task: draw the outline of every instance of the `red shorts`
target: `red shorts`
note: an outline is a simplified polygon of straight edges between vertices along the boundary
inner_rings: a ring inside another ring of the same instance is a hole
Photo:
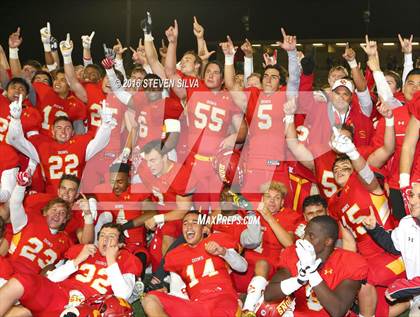
[[[64,307],[68,304],[69,296],[66,290],[59,286],[59,284],[52,282],[45,277],[34,274],[22,274],[18,273],[13,276],[21,283],[24,288],[24,293],[20,300],[21,303],[32,312],[33,316],[40,317],[50,317],[59,316],[64,309]]]
[[[204,317],[231,317],[240,316],[240,310],[236,296],[229,294],[218,294],[214,296],[209,296],[204,300],[192,300],[183,299],[166,293],[155,291],[153,291],[147,294],[155,295],[158,298],[167,314],[172,317],[195,317],[199,316]]]

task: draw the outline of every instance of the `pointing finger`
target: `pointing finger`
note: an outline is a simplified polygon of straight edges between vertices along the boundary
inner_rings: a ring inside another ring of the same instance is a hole
[[[23,96],[21,93],[19,96],[19,105],[22,105],[23,97]]]
[[[281,28],[281,32],[284,39],[288,36],[287,35],[284,29],[285,28]]]
[[[92,31],[89,37],[90,40],[92,40],[95,34],[95,31]]]
[[[70,44],[70,35],[71,34],[67,33],[66,40],[67,44]]]
[[[47,30],[49,34],[50,32],[50,24],[51,23],[47,22]]]

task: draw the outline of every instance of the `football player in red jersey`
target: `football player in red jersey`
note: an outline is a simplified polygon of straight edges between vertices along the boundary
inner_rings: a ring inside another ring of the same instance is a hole
[[[262,242],[257,248],[245,251],[245,257],[250,265],[249,273],[253,276],[248,286],[247,293],[247,297],[244,303],[243,311],[251,316],[255,313],[258,307],[258,303],[262,296],[268,280],[275,272],[275,260],[280,254],[283,248],[287,247],[293,244],[294,238],[293,233],[301,219],[301,214],[290,209],[284,207],[284,200],[287,193],[286,187],[282,183],[272,182],[261,185],[261,190],[264,194],[262,200],[257,209],[258,213],[262,215],[261,224]]]
[[[121,224],[124,231],[125,238],[125,248],[138,257],[142,262],[144,271],[146,269],[149,255],[146,249],[146,236],[145,221],[156,214],[155,210],[144,211],[146,206],[142,203],[147,200],[151,194],[143,185],[130,185],[130,180],[129,176],[130,170],[130,166],[125,163],[118,163],[113,165],[109,168],[111,185],[106,184],[100,185],[94,189],[99,203],[99,209],[101,213],[106,212],[111,212],[114,222]],[[109,194],[110,189],[112,190]]]
[[[236,293],[229,275],[227,264],[234,270],[241,272],[245,272],[247,268],[246,260],[236,253],[234,242],[227,236],[223,234],[212,234],[207,238],[203,238],[203,225],[199,223],[200,214],[195,211],[190,211],[183,217],[183,233],[186,243],[170,251],[165,261],[165,270],[171,272],[171,280],[175,280],[175,274],[179,275],[186,286],[186,291],[189,299],[182,298],[162,292],[155,291],[148,293],[142,301],[142,305],[148,317],[159,316],[210,316],[227,317],[236,316],[239,309]]]
[[[335,250],[335,244],[338,237],[338,223],[329,216],[317,216],[310,221],[305,230],[305,240],[299,240],[293,245],[285,249],[277,260],[278,271],[271,280],[265,292],[265,301],[281,300],[290,295],[294,295],[296,303],[293,315],[297,317],[318,316],[344,316],[350,308],[362,284],[366,280],[368,268],[366,261],[356,253],[339,248]]]
[[[10,217],[14,235],[11,243],[9,260],[12,262],[16,272],[31,273],[38,273],[49,265],[53,265],[60,261],[67,250],[73,243],[67,234],[63,230],[65,225],[71,216],[71,209],[67,202],[59,198],[52,199],[40,210],[24,210],[23,201],[27,182],[29,181],[28,172],[19,172],[17,179],[18,183],[13,192],[10,201]]]
[[[37,95],[37,102],[36,106],[43,118],[41,133],[50,136],[52,126],[56,117],[61,116],[68,116],[73,123],[76,134],[83,134],[85,130],[83,121],[87,118],[86,107],[71,91],[66,79],[65,74],[63,69],[60,69],[55,72],[54,80],[51,87],[42,82],[40,83],[34,83],[33,86]]]
[[[97,214],[96,200],[92,197],[87,200],[85,196],[78,197],[80,181],[81,180],[74,175],[70,174],[63,174],[60,180],[56,194],[48,193],[38,193],[27,195],[24,201],[24,209],[33,212],[37,212],[43,208],[47,203],[48,201],[57,197],[62,199],[68,203],[73,210],[70,218],[64,229],[68,234],[74,243],[79,243],[84,244],[93,243],[94,239],[94,221],[96,220]]]
[[[175,87],[174,91],[180,99],[187,99],[186,112],[188,127],[184,132],[188,134],[188,144],[189,156],[185,164],[189,164],[194,172],[200,180],[194,197],[194,201],[218,202],[220,193],[222,189],[222,182],[214,176],[214,172],[211,165],[212,156],[217,152],[219,148],[232,147],[238,142],[243,142],[247,131],[245,122],[242,118],[242,110],[235,105],[229,92],[221,91],[223,80],[223,68],[218,62],[212,61],[205,66],[203,82],[197,81],[197,86]],[[165,31],[169,42],[165,65],[165,71],[168,78],[175,79],[180,78],[176,71],[176,52],[178,33],[178,26],[176,20],[173,25]],[[224,48],[226,63],[233,63],[233,43],[221,43]],[[208,210],[208,204],[204,204],[203,209]]]
[[[59,180],[63,174],[73,174],[80,178],[82,175],[86,162],[106,147],[109,141],[112,129],[115,125],[115,121],[112,117],[112,110],[108,108],[105,101],[103,101],[101,113],[101,125],[94,137],[90,134],[74,136],[74,132],[72,124],[69,118],[65,117],[57,117],[54,122],[53,133],[53,138],[39,138],[33,137],[33,141],[36,147],[24,137],[22,130],[21,121],[22,106],[20,102],[13,102],[10,106],[10,111],[13,118],[9,128],[8,139],[8,143],[15,147],[21,152],[40,164],[43,170],[46,183],[46,192],[55,193],[58,187]]]
[[[333,148],[322,155],[315,157],[309,148],[305,144],[298,141],[297,134],[294,122],[294,117],[297,107],[295,100],[291,100],[284,104],[284,109],[287,119],[287,124],[286,141],[289,149],[298,161],[314,173],[324,198],[329,199],[337,190],[337,185],[334,179],[332,171],[332,166],[337,156],[337,152]],[[386,105],[381,105],[379,110],[387,120],[386,128],[384,134],[384,143],[378,149],[371,146],[361,146],[360,151],[363,156],[371,166],[379,168],[382,167],[393,153],[395,146],[394,121],[392,113]],[[353,127],[346,124],[340,126],[339,133],[354,139],[354,131]],[[336,136],[331,134],[331,140]]]
[[[0,143],[0,151],[2,154],[0,158],[0,204],[4,203],[8,201],[15,186],[16,181],[16,174],[18,170],[19,160],[18,155],[14,149],[7,144]]]
[[[186,167],[168,159],[167,151],[159,139],[145,145],[142,150],[144,154],[144,164],[140,165],[139,173],[142,177],[143,183],[152,194],[159,214],[149,219],[145,222],[145,226],[150,230],[154,230],[155,234],[154,238],[148,249],[151,253],[153,272],[161,262],[162,255],[181,233],[181,220],[185,214],[192,206],[192,195],[194,188],[191,184],[195,184],[194,177]]]
[[[352,232],[356,240],[358,252],[368,260],[369,271],[367,284],[362,287],[359,296],[361,315],[370,316],[375,314],[380,315],[388,314],[388,307],[383,296],[376,296],[376,292],[385,291],[379,288],[375,290],[374,286],[384,287],[399,277],[404,271],[402,263],[398,257],[388,254],[383,250],[370,238],[362,224],[363,219],[373,210],[377,219],[385,228],[390,229],[394,227],[386,195],[369,166],[357,150],[349,138],[338,134],[331,144],[337,151],[348,155],[336,159],[333,167],[334,177],[340,188],[330,199],[329,206],[330,215],[337,219]]]
[[[25,80],[21,78],[12,78],[8,83],[6,87],[6,95],[0,94],[0,143],[6,143],[6,137],[11,119],[9,106],[11,102],[19,101],[20,95],[23,101],[22,122],[23,130],[25,134],[31,131],[40,131],[42,119],[39,113],[35,108],[31,106],[26,98],[29,92],[29,86]]]
[[[65,308],[72,309],[88,298],[97,294],[113,294],[124,299],[128,299],[133,290],[135,282],[135,276],[141,272],[141,263],[135,256],[121,248],[124,242],[124,237],[120,225],[109,223],[102,226],[99,235],[98,245],[76,245],[67,250],[65,257],[68,261],[54,270],[49,272],[46,277],[32,274],[15,274],[11,280],[0,290],[0,296],[2,300],[0,304],[0,316],[4,315],[18,299],[34,316],[59,317]]]

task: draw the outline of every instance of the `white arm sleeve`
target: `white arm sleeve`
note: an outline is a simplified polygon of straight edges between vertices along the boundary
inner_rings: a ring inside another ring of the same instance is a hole
[[[245,258],[238,254],[234,249],[230,248],[226,250],[226,254],[223,256],[221,256],[230,266],[232,269],[238,272],[244,272],[248,269],[248,264]]]
[[[370,95],[368,89],[367,89],[364,91],[360,92],[356,90],[356,93],[358,97],[361,109],[364,115],[368,117],[371,115],[373,107],[373,103]]]
[[[186,292],[186,284],[178,274],[174,272],[170,272],[170,294],[174,296],[176,296],[180,298],[189,299],[189,297],[187,293]]]
[[[300,67],[296,49],[292,51],[287,51],[288,57],[288,67],[289,77],[287,83],[287,85],[286,94],[288,98],[297,97],[300,83],[301,68]]]
[[[18,167],[9,169],[3,171],[1,175],[0,188],[0,203],[2,203],[6,202],[10,199],[12,192],[15,187],[16,183],[16,175],[18,171]]]
[[[20,232],[26,225],[28,221],[28,218],[23,205],[23,201],[26,187],[16,185],[12,193],[9,204],[10,214],[10,219],[12,226],[14,234]]]
[[[6,142],[31,159],[40,164],[40,160],[37,152],[33,144],[26,139],[23,131],[21,121],[18,119],[13,119],[13,117],[10,121],[7,135],[6,136]]]
[[[95,136],[88,144],[86,149],[85,160],[87,161],[89,160],[95,155],[105,148],[108,144],[109,143],[112,129],[109,125],[103,124],[101,124],[101,125],[98,129]]]
[[[115,69],[121,72],[122,73],[124,78],[126,78],[126,74],[123,63],[123,60],[119,59],[115,59]]]
[[[111,285],[113,292],[116,297],[120,297],[127,300],[131,295],[133,291],[135,283],[135,275],[131,273],[122,274],[119,267],[117,262],[106,268],[108,279]]]
[[[257,221],[252,221],[257,219],[255,215],[248,215],[248,218],[247,229],[243,230],[240,236],[240,242],[241,244],[244,248],[253,249],[257,248],[261,243],[262,239],[262,235],[261,226],[259,222]]]
[[[48,271],[46,277],[51,281],[55,283],[63,281],[69,277],[72,274],[78,270],[78,266],[77,268],[74,263],[71,259],[70,261],[68,261],[64,264],[55,268],[54,270],[50,271]]]
[[[412,53],[408,53],[410,54],[404,54],[404,63],[402,80],[403,84],[405,83],[406,79],[406,78],[408,74],[413,68],[413,64]]]
[[[396,99],[393,95],[391,90],[382,71],[375,71],[374,70],[373,75],[378,92],[378,95],[392,108],[396,108],[402,106],[401,102]]]
[[[391,234],[391,238],[393,242],[395,249],[401,252],[401,244],[400,246],[401,241],[401,237],[404,237],[401,231],[404,229],[400,227],[402,226],[399,226],[392,230]]]
[[[246,88],[246,86],[247,80],[249,76],[253,73],[253,58],[251,57],[244,57],[244,83]]]
[[[147,65],[143,65],[143,67],[147,74],[153,74],[153,73],[152,69],[150,65],[146,64]]]
[[[93,60],[91,59],[87,59],[83,58],[83,62],[84,66],[85,67],[89,65],[93,64]]]

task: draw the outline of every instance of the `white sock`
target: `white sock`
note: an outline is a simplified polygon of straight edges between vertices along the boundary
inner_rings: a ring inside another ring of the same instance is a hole
[[[268,283],[266,279],[264,277],[260,276],[254,276],[251,281],[248,287],[246,300],[245,301],[243,308],[243,310],[247,310],[249,311],[256,312],[259,300],[263,296],[264,292],[265,289]]]

